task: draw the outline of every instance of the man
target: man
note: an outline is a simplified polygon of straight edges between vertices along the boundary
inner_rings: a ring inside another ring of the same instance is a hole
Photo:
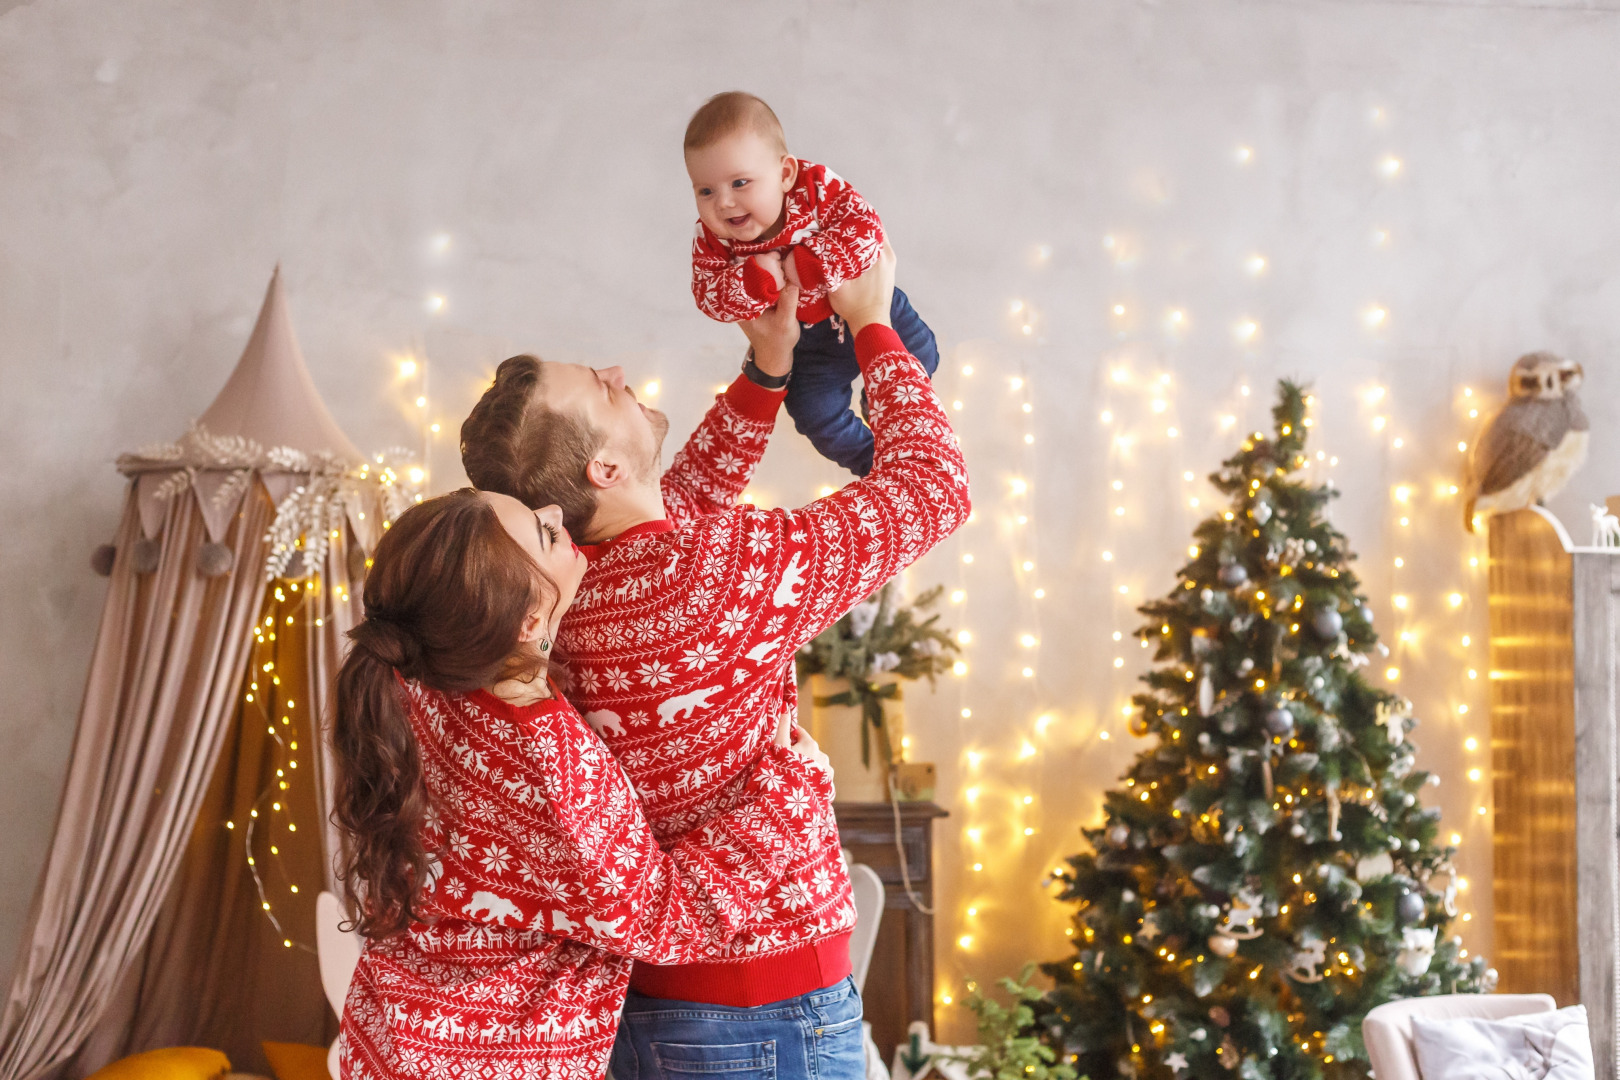
[[[798,334],[796,289],[789,283],[775,308],[743,327],[753,346],[743,374],[718,400],[660,481],[656,473],[667,420],[636,401],[618,368],[598,370],[517,356],[506,361],[461,430],[464,465],[475,485],[515,496],[532,506],[558,503],[592,562],[558,637],[572,699],[602,736],[641,794],[654,833],[667,844],[734,803],[741,782],[783,718],[797,714],[793,661],[796,650],[957,528],[969,515],[968,480],[958,444],[924,371],[888,325],[894,274],[892,250],[829,298],[854,338],[870,404],[876,463],[869,476],[797,511],[764,511],[737,502],[766,446],[790,373]],[[841,1080],[863,1076],[859,1000],[849,979],[848,939],[856,917],[834,823],[829,819],[740,936],[704,963],[665,967],[637,964],[611,1067],[616,1080],[759,1067],[787,1079]]]

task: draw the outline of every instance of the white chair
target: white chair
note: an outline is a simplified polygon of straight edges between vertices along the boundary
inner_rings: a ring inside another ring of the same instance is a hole
[[[324,991],[335,1013],[341,1018],[350,983],[361,954],[364,938],[356,932],[346,932],[340,926],[348,918],[338,898],[328,891],[322,891],[317,898],[317,920],[316,937],[319,969]],[[328,1049],[327,1066],[332,1080],[339,1080],[339,1036]]]
[[[852,974],[857,990],[863,990],[880,926],[886,899],[886,890],[879,876],[869,865],[853,863],[849,849],[844,849],[843,855],[851,881],[857,919],[850,941]],[[889,1080],[889,1074],[876,1047],[872,1036],[870,1023],[862,1021],[866,1061],[866,1080]]]
[[[1377,1007],[1368,1013],[1362,1025],[1363,1038],[1376,1080],[1421,1080],[1412,1044],[1412,1021],[1416,1016],[1428,1019],[1457,1019],[1466,1018],[1495,1020],[1513,1016],[1553,1011],[1557,1004],[1550,995],[1457,994],[1396,1000]]]
[[[851,881],[857,920],[850,942],[850,953],[853,977],[858,990],[863,989],[881,922],[885,901],[886,891],[880,877],[869,865],[853,863],[849,850],[845,849],[843,853]]]

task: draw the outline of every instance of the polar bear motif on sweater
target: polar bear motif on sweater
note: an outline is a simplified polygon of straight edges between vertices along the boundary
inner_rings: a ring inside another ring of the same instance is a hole
[[[701,689],[669,699],[658,707],[659,727],[663,727],[682,718],[683,713],[688,719],[699,709],[707,707],[710,698],[722,691],[723,687],[716,686]]]
[[[463,912],[470,920],[487,922],[499,925],[512,925],[521,926],[525,921],[521,912],[510,900],[487,891],[479,891],[474,893],[467,905],[463,908]],[[478,912],[484,912],[486,917],[480,920]]]
[[[783,571],[782,577],[773,595],[772,603],[776,607],[797,607],[801,601],[801,589],[805,582],[805,568],[801,560],[801,554],[796,551]]]

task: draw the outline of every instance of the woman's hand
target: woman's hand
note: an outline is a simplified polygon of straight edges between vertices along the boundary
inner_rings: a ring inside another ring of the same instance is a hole
[[[785,713],[779,722],[775,739],[777,745],[791,750],[822,768],[826,772],[829,788],[835,796],[834,771],[829,758],[805,729],[790,720]]]

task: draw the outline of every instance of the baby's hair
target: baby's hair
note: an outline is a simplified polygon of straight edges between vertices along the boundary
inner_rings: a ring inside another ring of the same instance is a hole
[[[772,109],[759,97],[743,91],[729,91],[712,96],[694,113],[686,129],[683,146],[684,152],[703,149],[729,135],[742,131],[752,131],[773,144],[779,153],[785,154],[787,150],[782,126]]]

